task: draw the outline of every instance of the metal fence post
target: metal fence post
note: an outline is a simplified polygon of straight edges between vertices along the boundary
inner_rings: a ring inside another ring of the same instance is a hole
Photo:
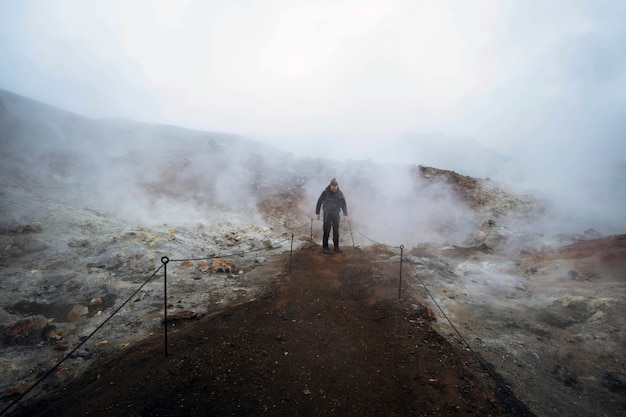
[[[401,245],[400,248],[401,252],[400,265],[399,287],[398,294],[398,299],[402,298],[401,297],[402,279],[403,258],[403,253],[404,245]]]
[[[163,256],[165,257],[160,258],[164,268],[164,348],[165,356],[168,357],[168,340],[167,317],[167,264],[169,261],[169,257]]]
[[[293,246],[294,235],[292,232],[291,239],[290,257],[289,260],[289,275],[291,275],[292,262]]]

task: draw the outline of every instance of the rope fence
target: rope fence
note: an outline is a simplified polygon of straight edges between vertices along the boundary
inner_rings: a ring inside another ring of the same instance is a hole
[[[237,256],[241,257],[251,253],[263,251],[268,252],[279,247],[284,243],[288,241],[292,241],[290,252],[293,252],[293,233],[291,237],[277,242],[272,242],[271,248],[260,248],[223,254],[197,258],[170,259],[166,256],[161,257],[161,265],[119,306],[88,335],[83,338],[72,350],[57,362],[22,393],[12,400],[0,412],[0,416],[4,415],[45,380],[55,372],[65,361],[69,359],[115,316],[162,270],[164,275],[164,334],[165,356],[168,356],[167,325],[167,263],[172,262],[197,261],[206,261],[218,258],[231,258]]]
[[[420,276],[412,263],[408,262],[411,267],[416,278],[422,286],[429,297],[435,305],[442,315],[452,328],[461,341],[465,346],[477,360],[495,382],[500,390],[511,400],[519,411],[524,415],[526,414],[526,408],[513,394],[503,381],[501,377],[490,367],[474,349],[458,329],[435,298]]]
[[[159,266],[134,292],[99,325],[66,355],[46,372],[33,384],[5,407],[0,414],[3,415],[21,400],[42,382],[51,375],[54,371],[77,351],[106,324],[127,304],[141,291],[146,284],[148,284],[161,269]]]
[[[258,248],[245,251],[238,251],[227,254],[213,255],[205,257],[196,257],[171,259],[166,256],[161,257],[161,265],[119,306],[99,325],[75,347],[39,378],[27,389],[12,401],[0,412],[0,416],[4,415],[48,377],[53,374],[55,370],[77,351],[101,329],[123,308],[161,271],[163,271],[164,285],[163,289],[164,305],[164,355],[168,357],[167,306],[167,265],[172,262],[203,261],[233,257],[237,256],[241,257],[251,253],[263,251],[268,252],[278,248],[284,243],[290,240],[289,259],[289,274],[291,274],[294,234],[292,233],[290,237],[274,243],[268,248]],[[415,276],[429,297],[466,347],[495,381],[501,391],[511,398],[516,405],[521,410],[525,409],[497,375],[473,349],[437,301],[408,258],[407,260]],[[401,299],[404,256],[404,245],[394,246],[379,242],[367,236],[355,228],[356,233],[371,243],[400,251],[400,266],[398,288],[398,299]],[[360,248],[355,244],[352,223],[347,221],[353,249]],[[313,248],[313,223],[315,219],[311,218],[309,248]]]

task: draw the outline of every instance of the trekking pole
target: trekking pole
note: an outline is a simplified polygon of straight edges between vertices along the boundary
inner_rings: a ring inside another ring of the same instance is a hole
[[[311,218],[310,235],[310,239],[309,248],[312,248],[313,236],[313,223],[314,219],[312,218]]]
[[[348,219],[348,223],[351,236],[353,245],[353,248],[355,248],[355,244],[352,231],[351,226],[351,224],[349,220]]]

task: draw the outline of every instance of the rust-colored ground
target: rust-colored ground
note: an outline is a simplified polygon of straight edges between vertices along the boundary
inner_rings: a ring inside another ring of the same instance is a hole
[[[538,262],[549,261],[557,259],[574,259],[577,268],[584,272],[593,270],[593,274],[600,272],[604,272],[609,276],[624,280],[626,277],[623,272],[626,270],[626,235],[621,234],[590,240],[584,240],[562,247],[555,251],[541,254],[534,254],[534,259]]]
[[[389,262],[391,253],[382,248],[361,249],[348,248],[341,254],[323,255],[318,247],[294,253],[289,274],[288,259],[274,286],[262,298],[192,322],[180,323],[169,332],[169,355],[165,357],[162,335],[143,341],[116,356],[102,359],[78,380],[47,398],[15,410],[14,416],[322,416],[496,416],[529,415],[503,405],[507,398],[469,352],[459,346],[451,345],[431,328],[431,319],[416,295],[403,288],[402,298],[398,297],[399,264]]]

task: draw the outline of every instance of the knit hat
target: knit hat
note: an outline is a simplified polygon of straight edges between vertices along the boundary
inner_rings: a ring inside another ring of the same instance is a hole
[[[337,183],[336,178],[332,178],[330,182],[330,185],[335,186],[339,185],[338,184],[338,181]]]

